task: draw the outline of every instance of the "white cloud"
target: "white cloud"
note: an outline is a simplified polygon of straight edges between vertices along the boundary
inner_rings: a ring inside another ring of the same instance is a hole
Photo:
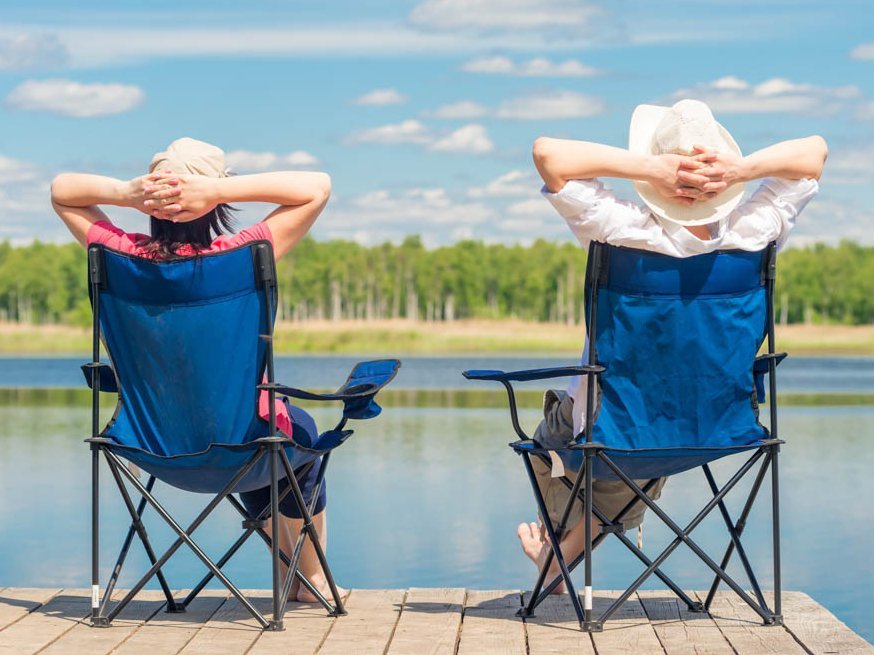
[[[64,79],[49,79],[47,80],[28,80],[16,87],[6,98],[6,103],[13,108],[25,111],[44,111],[77,118],[87,118],[104,116],[129,112],[144,102],[145,94],[138,86],[120,84],[86,84]]]
[[[734,76],[727,76],[712,82],[678,90],[671,96],[675,99],[694,98],[702,100],[708,104],[715,113],[769,113],[834,114],[861,96],[861,92],[857,86],[825,87],[795,83],[783,78],[773,78],[755,85]]]
[[[56,35],[50,34],[35,34],[21,34],[0,36],[0,70],[25,70],[42,69],[63,66],[67,60],[67,51]]]
[[[415,188],[400,192],[391,192],[387,190],[377,190],[332,203],[317,224],[317,233],[335,237],[352,238],[361,242],[371,244],[387,240],[399,241],[411,233],[418,233],[426,237],[429,243],[446,243],[462,233],[472,235],[474,226],[482,226],[494,219],[495,213],[491,207],[483,203],[458,201],[445,188]]]
[[[417,120],[410,119],[398,123],[362,130],[353,134],[347,139],[349,143],[374,143],[391,144],[408,143],[424,145],[432,142],[433,138],[427,127]]]
[[[483,154],[493,151],[495,147],[484,127],[477,124],[470,124],[457,129],[445,137],[437,140],[428,147],[432,150],[437,151],[470,153],[475,154]]]
[[[874,167],[870,166],[874,158],[874,144],[840,149],[832,149],[824,173],[826,184],[836,184],[863,185],[869,187],[874,184]]]
[[[236,172],[248,172],[278,170],[289,167],[296,168],[307,168],[319,164],[319,159],[307,151],[299,150],[284,154],[269,152],[256,152],[244,150],[237,150],[227,153],[226,158],[229,167]]]
[[[472,187],[467,190],[467,195],[472,198],[500,198],[524,196],[537,196],[541,185],[535,173],[522,170],[513,170],[498,177],[481,187]]]
[[[413,24],[431,29],[450,30],[526,32],[548,29],[565,32],[587,30],[595,17],[603,13],[602,9],[588,0],[424,0],[410,13],[410,20]]]
[[[854,48],[851,54],[851,58],[858,60],[869,61],[874,59],[874,43],[869,43],[867,44],[862,44]]]
[[[484,126],[473,124],[467,125],[442,135],[435,134],[427,126],[416,120],[411,119],[395,124],[391,124],[359,131],[347,137],[346,142],[351,144],[370,143],[393,144],[410,144],[424,146],[433,151],[478,154],[483,154],[493,151],[495,147]]]
[[[712,85],[714,89],[725,90],[745,90],[749,88],[749,83],[735,76],[725,76],[714,81]]]
[[[467,62],[461,68],[464,72],[508,75],[528,77],[588,77],[597,75],[601,71],[572,59],[561,62],[553,62],[545,58],[536,58],[517,63],[507,57],[501,56],[496,56],[475,59]]]
[[[407,101],[407,97],[403,95],[394,89],[377,89],[356,99],[354,104],[365,106],[379,106],[403,104]]]
[[[874,120],[874,101],[870,101],[862,103],[857,109],[856,117],[861,120]]]
[[[226,28],[206,26],[183,28],[168,25],[157,27],[134,26],[131,19],[126,18],[92,27],[66,26],[53,28],[51,33],[41,37],[48,43],[54,38],[66,55],[65,60],[70,68],[116,66],[144,61],[200,57],[246,57],[385,56],[435,54],[468,55],[491,51],[526,52],[546,52],[566,48],[571,39],[548,39],[537,33],[503,33],[479,34],[426,30],[413,26],[400,25],[395,21],[350,21],[344,24],[309,24],[292,28],[243,26]],[[46,29],[39,25],[1,23],[0,40],[10,42],[21,34]],[[572,32],[572,44],[579,45],[581,41],[579,29]],[[39,58],[51,66],[56,58]]]
[[[499,231],[507,233],[503,236],[525,243],[530,243],[536,238],[544,238],[554,240],[567,240],[571,235],[565,223],[555,212],[543,198],[531,198],[509,204],[503,211],[497,225]]]
[[[845,239],[852,240],[864,245],[874,245],[874,213],[867,201],[860,205],[843,199],[839,200],[817,198],[806,209],[787,242],[790,247],[802,247],[816,243],[824,243],[835,245]]]
[[[44,177],[40,167],[28,162],[0,155],[0,184],[31,182],[37,181]]]
[[[456,103],[446,104],[430,112],[425,112],[425,115],[436,118],[445,119],[468,119],[477,118],[487,115],[488,109],[481,104],[474,101],[461,101]]]
[[[569,91],[559,91],[521,97],[505,101],[498,108],[495,115],[499,118],[522,120],[536,120],[586,118],[598,115],[604,112],[606,108],[604,101],[599,98]]]

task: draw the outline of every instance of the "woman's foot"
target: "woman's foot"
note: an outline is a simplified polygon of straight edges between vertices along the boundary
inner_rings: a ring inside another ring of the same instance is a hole
[[[521,523],[517,529],[517,535],[520,541],[524,553],[535,565],[539,572],[542,567],[550,550],[550,546],[541,539],[541,531],[538,525],[533,523]],[[558,574],[559,570],[554,557],[548,576],[550,580]],[[556,594],[565,593],[567,588],[562,580],[554,589],[552,593]]]
[[[312,603],[318,602],[317,598],[310,590],[303,586],[301,586],[298,591],[295,599],[297,602]],[[313,584],[328,601],[334,603],[334,598],[326,579],[320,580],[312,580]],[[345,601],[348,597],[351,591],[337,585],[337,589],[341,600]]]

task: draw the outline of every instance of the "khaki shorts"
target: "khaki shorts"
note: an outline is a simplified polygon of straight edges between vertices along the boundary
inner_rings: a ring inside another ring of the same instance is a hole
[[[544,447],[555,448],[568,444],[574,440],[573,419],[573,398],[562,391],[548,390],[544,397],[544,418],[538,426],[533,438]],[[552,523],[557,524],[572,492],[562,482],[562,477],[551,477],[551,467],[536,457],[532,457],[531,461],[539,487]],[[597,480],[592,481],[592,503],[612,520],[637,495],[621,480]],[[642,524],[647,505],[640,501],[623,517],[622,522],[626,530],[637,528]],[[581,522],[583,514],[583,502],[577,499],[571,511],[566,529],[570,529]],[[657,501],[667,478],[662,476],[648,492],[650,498]],[[565,475],[573,481],[576,471],[566,471]],[[649,480],[634,480],[642,488]]]

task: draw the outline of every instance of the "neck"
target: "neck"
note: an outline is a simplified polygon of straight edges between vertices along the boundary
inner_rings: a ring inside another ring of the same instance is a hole
[[[686,229],[696,237],[702,240],[709,240],[711,237],[710,226],[706,224],[705,225],[685,226]]]

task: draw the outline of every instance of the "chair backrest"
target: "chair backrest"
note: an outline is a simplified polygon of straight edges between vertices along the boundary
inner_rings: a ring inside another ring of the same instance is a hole
[[[98,245],[89,247],[90,289],[95,318],[112,362],[119,388],[119,400],[115,416],[103,434],[121,443],[163,456],[190,454],[204,451],[211,443],[240,444],[267,432],[257,414],[258,390],[268,357],[267,343],[259,335],[271,335],[275,308],[275,277],[272,248],[268,242],[258,241],[232,250],[182,260],[164,261],[127,255]]]
[[[586,289],[587,317],[594,359],[606,368],[601,377],[601,404],[592,432],[593,440],[618,449],[731,447],[749,444],[767,437],[767,430],[759,423],[753,376],[754,361],[773,318],[772,291],[774,245],[760,252],[724,251],[682,258],[595,243],[590,247]]]

